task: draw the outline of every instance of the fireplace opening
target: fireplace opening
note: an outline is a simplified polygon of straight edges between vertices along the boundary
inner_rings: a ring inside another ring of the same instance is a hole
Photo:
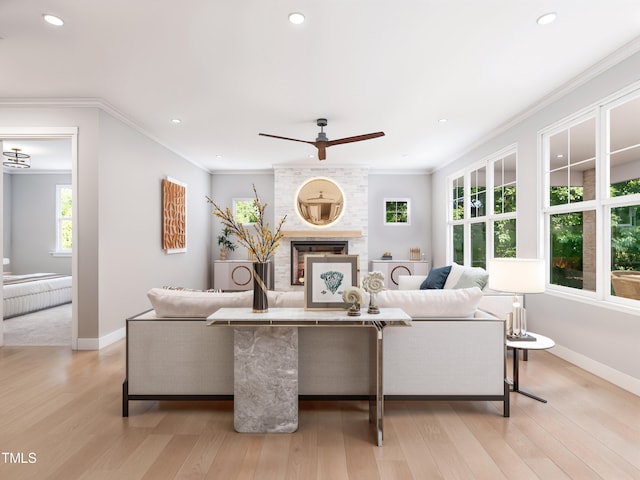
[[[306,255],[311,254],[348,254],[348,241],[291,241],[291,285],[304,285],[304,260]]]

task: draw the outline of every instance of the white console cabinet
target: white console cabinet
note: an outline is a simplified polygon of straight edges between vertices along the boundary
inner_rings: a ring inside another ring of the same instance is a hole
[[[225,291],[241,291],[253,289],[253,262],[248,260],[216,260],[214,263],[214,275],[213,288]],[[271,289],[273,282],[273,265],[271,266],[267,283],[267,288]]]
[[[369,262],[369,271],[379,271],[383,273],[385,286],[387,289],[394,290],[398,288],[398,277],[402,275],[427,275],[429,271],[429,262],[425,261],[397,260],[375,260]]]

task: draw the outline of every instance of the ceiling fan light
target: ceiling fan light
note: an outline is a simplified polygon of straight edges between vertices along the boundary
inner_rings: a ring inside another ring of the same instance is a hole
[[[537,24],[542,25],[547,25],[555,21],[557,17],[557,16],[556,12],[550,12],[540,16],[537,20]]]
[[[61,18],[51,14],[43,14],[43,19],[48,23],[55,26],[60,26],[64,25],[64,21]]]
[[[305,16],[301,13],[298,12],[294,12],[289,14],[288,18],[291,23],[297,25],[302,24],[305,20]]]

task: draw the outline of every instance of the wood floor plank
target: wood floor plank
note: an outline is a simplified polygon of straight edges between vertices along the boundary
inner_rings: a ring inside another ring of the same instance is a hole
[[[599,479],[640,479],[640,400],[635,396],[547,352],[535,352],[521,366],[520,386],[550,400],[545,404],[515,393],[511,393],[511,418],[502,417],[502,405],[497,402],[468,402],[386,401],[384,447],[377,447],[372,426],[368,421],[368,403],[363,401],[301,401],[298,430],[292,434],[259,435],[237,434],[233,429],[233,405],[232,401],[200,402],[131,401],[129,418],[121,417],[121,389],[124,373],[124,340],[98,352],[73,352],[61,347],[0,347],[0,445],[3,451],[13,452],[13,461],[0,459],[0,479],[27,480],[175,479],[179,480],[232,479],[339,480],[370,479],[393,480],[539,478],[592,480]],[[35,453],[36,463],[16,463],[19,454]]]

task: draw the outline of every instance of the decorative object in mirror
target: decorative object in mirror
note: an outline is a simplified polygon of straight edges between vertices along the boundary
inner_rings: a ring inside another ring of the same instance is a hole
[[[384,276],[382,272],[376,271],[372,271],[365,276],[362,282],[362,286],[364,290],[370,294],[370,300],[368,309],[366,313],[372,314],[376,314],[380,313],[379,307],[376,305],[375,298],[376,294],[384,290]]]
[[[305,182],[299,189],[295,199],[297,212],[303,221],[313,226],[328,226],[334,224],[341,216],[344,210],[345,201],[343,192],[339,185],[330,179],[322,177],[316,177]]]
[[[257,193],[255,185],[253,185],[255,211],[256,215],[256,222],[245,226],[238,222],[229,207],[223,209],[210,198],[206,197],[208,202],[214,207],[213,214],[220,219],[224,227],[230,230],[242,246],[246,247],[250,255],[255,258],[254,269],[254,288],[253,311],[257,313],[268,311],[266,279],[268,271],[268,265],[280,243],[282,237],[281,228],[286,219],[286,215],[279,221],[275,230],[271,230],[269,222],[266,222],[264,214],[267,204],[262,203]]]
[[[360,310],[361,304],[365,302],[366,298],[364,290],[359,287],[351,286],[345,288],[342,297],[345,303],[352,304],[348,310],[348,316],[360,316],[361,314]]]

